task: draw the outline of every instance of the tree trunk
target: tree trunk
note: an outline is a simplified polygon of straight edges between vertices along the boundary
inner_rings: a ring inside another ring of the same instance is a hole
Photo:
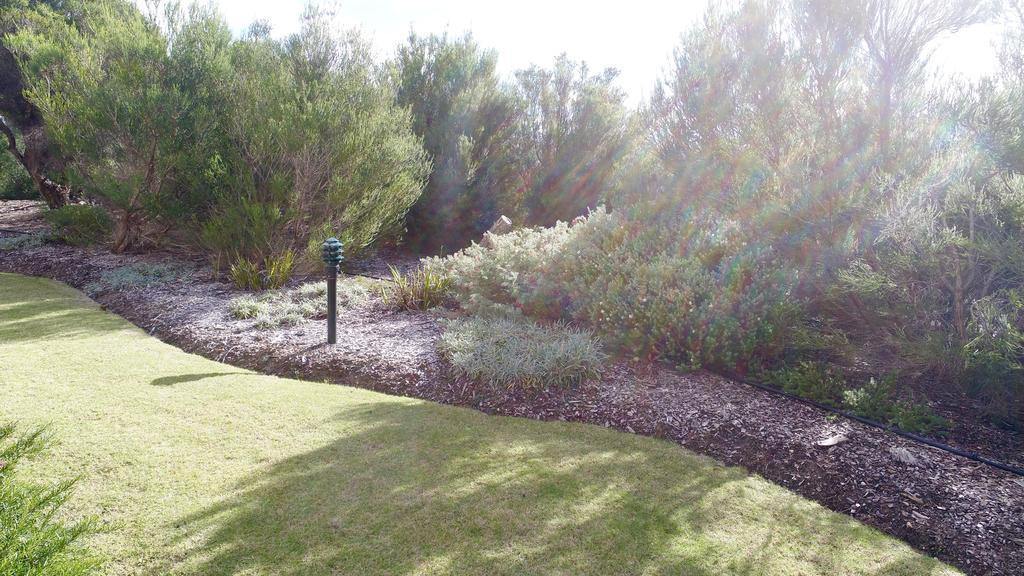
[[[36,127],[23,132],[24,151],[18,151],[16,136],[4,117],[0,115],[0,130],[6,137],[9,151],[28,173],[40,195],[51,209],[59,208],[70,203],[70,188],[54,181],[45,175],[44,170],[47,154],[47,142],[41,126]]]
[[[894,118],[893,101],[894,81],[890,79],[886,76],[882,81],[880,109],[880,113],[877,144],[881,167],[884,172],[889,173],[892,171],[891,137],[893,128]]]
[[[122,253],[129,249],[134,243],[135,230],[134,221],[134,212],[130,210],[124,210],[115,227],[114,235],[113,239],[112,252],[118,254]]]
[[[8,149],[29,174],[40,195],[51,209],[61,207],[70,203],[71,188],[60,184],[47,177],[46,172],[55,168],[56,164],[50,154],[49,144],[45,132],[43,118],[40,110],[24,97],[24,85],[16,59],[8,48],[0,41],[0,130],[6,138]],[[24,151],[19,151],[14,129],[20,130],[24,144]],[[0,30],[1,36],[10,30]]]

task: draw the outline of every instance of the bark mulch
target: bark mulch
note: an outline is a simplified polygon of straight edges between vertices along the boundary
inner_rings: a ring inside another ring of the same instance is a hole
[[[94,295],[98,302],[167,342],[214,359],[268,373],[334,382],[473,408],[489,413],[540,419],[579,421],[667,439],[730,464],[742,466],[839,512],[849,514],[965,570],[968,574],[1024,575],[1024,479],[839,417],[801,403],[705,372],[682,374],[659,366],[613,363],[601,378],[570,390],[521,391],[490,388],[451,377],[435,345],[441,330],[440,314],[388,311],[378,304],[340,316],[337,347],[324,346],[326,329],[321,320],[264,332],[227,314],[227,303],[240,293],[213,276],[204,264],[164,254],[114,256],[102,251],[50,245],[0,253],[0,270],[49,277],[80,288],[98,279],[103,271],[135,262],[164,262],[181,270],[183,277],[166,284]],[[816,441],[841,433],[848,439],[830,448],[819,447]],[[380,265],[368,264],[364,268],[378,270]]]

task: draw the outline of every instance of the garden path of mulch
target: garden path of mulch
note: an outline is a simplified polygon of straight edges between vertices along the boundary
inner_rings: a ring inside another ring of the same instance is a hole
[[[682,374],[656,366],[611,365],[600,381],[589,382],[573,390],[535,393],[491,389],[450,377],[435,348],[440,329],[440,314],[386,311],[377,306],[342,314],[338,326],[338,346],[323,346],[326,330],[322,321],[269,331],[254,330],[251,322],[232,319],[226,305],[239,291],[213,277],[205,265],[167,254],[115,256],[105,252],[50,245],[0,253],[0,270],[53,278],[79,288],[97,280],[103,271],[134,262],[165,262],[188,272],[187,277],[168,284],[96,295],[96,301],[164,340],[193,353],[263,372],[328,381],[473,408],[489,413],[541,419],[579,421],[672,440],[690,449],[750,470],[839,512],[849,514],[973,574],[1024,575],[1024,479],[818,410],[807,405],[704,372]],[[815,441],[842,432],[849,440],[829,448],[818,447]],[[906,464],[892,451],[898,447],[913,460]]]

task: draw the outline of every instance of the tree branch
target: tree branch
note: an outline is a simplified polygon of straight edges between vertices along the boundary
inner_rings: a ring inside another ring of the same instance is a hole
[[[7,138],[9,150],[21,164],[27,168],[26,161],[24,155],[18,150],[17,145],[16,137],[13,131],[7,123],[6,119],[0,114],[0,131],[2,131]]]

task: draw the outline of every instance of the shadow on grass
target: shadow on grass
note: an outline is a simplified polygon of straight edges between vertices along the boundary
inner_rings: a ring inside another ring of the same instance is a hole
[[[245,372],[236,372],[224,371],[222,372],[198,373],[183,374],[161,377],[153,379],[149,384],[153,386],[171,386],[179,384],[194,382],[208,378],[213,378],[222,376],[239,375],[248,374]]]
[[[26,283],[25,278],[15,277],[16,281],[6,281],[12,276],[0,274],[0,343],[29,342],[43,340],[77,338],[124,330],[125,326],[121,318],[110,314],[100,314],[93,308],[83,308],[77,302],[69,308],[69,300],[77,296],[69,291],[68,296],[52,296],[52,286],[45,286],[44,296],[32,291],[32,281],[49,282],[41,279],[31,279]]]
[[[345,409],[328,425],[343,435],[305,453],[278,462],[241,482],[234,496],[176,523],[175,561],[158,567],[152,573],[313,575],[318,574],[662,574],[871,573],[836,570],[836,557],[828,552],[810,565],[792,531],[816,540],[805,546],[827,548],[819,539],[850,537],[850,520],[806,506],[781,512],[786,525],[772,526],[781,518],[763,518],[753,505],[747,517],[730,517],[729,498],[741,498],[750,480],[742,470],[715,465],[705,459],[687,457],[681,465],[661,466],[665,451],[640,449],[636,439],[604,433],[579,436],[582,428],[493,418],[426,404],[389,402]],[[874,574],[924,574],[935,565],[904,550],[901,569]],[[870,532],[858,526],[853,541]]]

